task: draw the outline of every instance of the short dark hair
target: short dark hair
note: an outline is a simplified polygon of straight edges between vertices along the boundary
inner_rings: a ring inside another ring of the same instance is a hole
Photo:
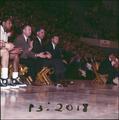
[[[51,38],[57,37],[56,36],[60,38],[60,35],[56,34],[52,34]]]
[[[43,29],[44,30],[46,29],[43,27],[38,27],[35,29],[35,33],[36,33]]]
[[[13,22],[13,20],[12,16],[5,16],[1,18],[1,23],[3,22],[7,22],[5,21],[9,20],[12,22]]]
[[[22,25],[21,28],[22,30],[27,26],[33,27],[30,25],[32,24],[26,23]]]

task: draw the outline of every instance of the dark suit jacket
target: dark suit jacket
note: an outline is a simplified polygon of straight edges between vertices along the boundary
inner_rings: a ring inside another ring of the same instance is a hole
[[[23,51],[21,55],[21,58],[25,58],[25,59],[29,57],[34,58],[35,57],[35,53],[34,53],[30,51],[28,51],[29,47],[30,47],[29,44],[30,40],[28,38],[28,42],[26,42],[24,36],[23,35],[19,35],[16,39],[14,43],[16,47],[22,48]]]
[[[110,63],[109,59],[106,59],[102,61],[99,67],[99,71],[98,72],[102,74],[106,74],[112,71],[113,68],[111,62]]]
[[[44,52],[45,51],[43,41],[42,44],[40,42],[38,38],[36,37],[33,43],[33,47],[32,52],[37,53]]]
[[[62,51],[60,47],[56,46],[54,50],[53,47],[52,43],[50,43],[46,46],[46,50],[50,52],[52,56],[53,59],[61,59],[62,57]]]

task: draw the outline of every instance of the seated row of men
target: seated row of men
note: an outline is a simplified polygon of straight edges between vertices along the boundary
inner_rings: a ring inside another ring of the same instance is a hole
[[[58,79],[63,79],[64,75],[65,68],[63,63],[61,59],[61,50],[58,46],[59,40],[59,36],[56,35],[52,36],[51,40],[47,46],[45,48],[42,41],[45,35],[45,30],[42,28],[37,29],[35,32],[35,39],[33,42],[30,38],[30,37],[32,33],[32,28],[31,26],[27,24],[22,27],[22,34],[18,36],[13,44],[8,42],[9,33],[8,35],[7,32],[8,31],[12,28],[12,20],[9,18],[2,20],[2,24],[0,27],[0,32],[1,30],[0,37],[0,48],[1,66],[2,66],[1,71],[1,86],[7,86],[7,84],[15,85],[20,83],[20,79],[18,73],[19,75],[18,69],[19,63],[24,64],[29,67],[29,73],[34,81],[35,81],[35,78],[38,71],[44,66],[52,67],[54,69],[55,73],[53,77],[54,82],[58,82],[60,80]],[[8,71],[9,59],[11,59],[13,63],[13,68],[14,68],[12,76],[12,78],[10,81],[10,83],[8,83]]]
[[[29,73],[35,83],[36,74],[37,74],[39,70],[41,70],[43,66],[46,66],[54,69],[55,74],[52,77],[53,82],[57,84],[60,80],[64,79],[64,74],[65,72],[69,74],[68,76],[72,76],[73,72],[76,77],[75,73],[78,72],[82,75],[85,80],[86,78],[86,74],[88,74],[86,79],[94,79],[95,75],[92,68],[90,60],[86,62],[84,58],[79,55],[79,57],[76,56],[72,58],[78,58],[73,60],[71,60],[69,65],[65,65],[62,61],[62,49],[58,46],[60,39],[59,41],[59,36],[55,35],[54,35],[46,46],[45,47],[44,42],[43,40],[45,36],[45,29],[39,27],[39,28],[35,30],[35,36],[33,41],[31,38],[32,30],[31,26],[27,24],[22,27],[22,34],[16,37],[16,38],[13,43],[8,42],[8,38],[10,35],[9,31],[11,30],[12,26],[12,21],[9,17],[5,19],[4,18],[0,27],[0,47],[1,67],[2,65],[1,72],[1,86],[7,86],[7,84],[15,85],[17,84],[21,84],[18,69],[19,64],[27,65],[29,69]],[[110,55],[108,60],[109,60],[110,65],[109,63],[106,67],[104,66],[107,63],[102,62],[99,69],[99,73],[109,74],[109,79],[107,83],[112,83],[112,81],[115,76],[114,74],[116,73],[116,77],[118,73],[119,72],[112,72],[115,71],[115,70],[112,64],[110,63],[116,59],[115,55]],[[12,61],[13,69],[12,78],[8,82],[8,66],[10,61]],[[104,72],[104,69],[108,67],[110,67],[108,71],[110,72]],[[67,67],[69,71],[66,72]]]

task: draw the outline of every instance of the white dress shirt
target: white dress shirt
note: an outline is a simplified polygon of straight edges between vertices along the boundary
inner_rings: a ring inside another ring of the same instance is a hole
[[[38,39],[41,45],[42,45],[42,40],[37,36]]]
[[[56,45],[52,42],[53,48],[55,50]]]
[[[0,40],[5,41],[3,42],[8,42],[8,35],[5,31],[2,25],[0,25]]]
[[[26,42],[28,42],[28,37],[25,37],[27,36],[23,34],[24,37]]]

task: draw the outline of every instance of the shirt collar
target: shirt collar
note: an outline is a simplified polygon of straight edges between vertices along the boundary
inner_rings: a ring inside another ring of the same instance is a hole
[[[56,45],[52,42],[53,48],[54,50],[56,46]]]
[[[27,42],[28,38],[29,37],[25,37],[27,36],[23,34],[24,37],[26,42]]]
[[[37,36],[37,37],[40,42],[41,44],[42,42],[41,38]]]
[[[109,56],[109,60],[111,63],[111,58]]]
[[[0,25],[0,28],[2,32],[6,32],[5,31],[2,25]]]

